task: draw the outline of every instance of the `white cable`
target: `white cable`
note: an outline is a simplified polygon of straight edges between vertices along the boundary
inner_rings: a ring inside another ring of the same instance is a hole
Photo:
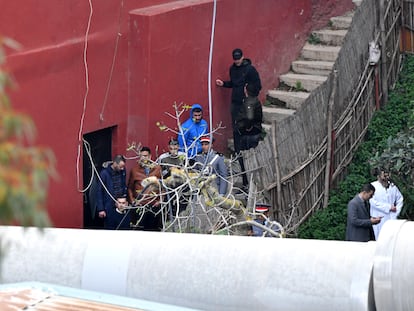
[[[85,189],[82,190],[82,192],[86,192],[91,186],[95,175],[97,179],[102,186],[105,191],[112,200],[112,201],[117,202],[116,197],[115,199],[107,188],[105,184],[102,180],[99,172],[95,166],[93,162],[90,144],[85,140],[83,140],[83,141],[85,145],[85,150],[87,154],[91,164],[91,178],[88,185]]]
[[[90,8],[90,12],[84,42],[84,49],[83,58],[85,70],[85,82],[86,88],[83,103],[83,110],[80,123],[80,127],[78,135],[78,148],[76,165],[77,179],[77,185],[78,191],[83,192],[86,190],[80,188],[80,171],[79,166],[81,151],[81,146],[83,141],[82,137],[83,127],[84,122],[88,96],[89,90],[89,73],[87,59],[88,40],[90,29],[93,12],[92,0],[88,0]],[[210,44],[209,59],[208,82],[208,91],[209,113],[209,124],[211,130],[213,123],[212,116],[212,97],[211,82],[212,58],[214,43],[215,21],[216,23],[217,0],[214,0],[213,7],[212,27],[211,32]],[[111,69],[110,80],[111,80],[112,73],[114,66],[120,33],[118,31],[118,35],[116,40],[114,56],[112,63]],[[100,119],[102,120],[109,88],[110,82],[109,80],[105,96],[104,105],[100,114]],[[212,141],[212,132],[210,132],[210,138]],[[123,0],[121,3],[121,11],[123,6]]]
[[[210,138],[211,143],[212,141],[212,122],[213,124],[212,117],[212,94],[211,96],[212,91],[211,87],[212,80],[211,76],[212,66],[212,58],[214,43],[214,37],[216,18],[216,10],[217,0],[214,0],[213,9],[212,25],[211,32],[210,44],[209,59],[208,83],[208,93],[209,113],[209,118]]]
[[[82,142],[83,142],[82,137],[83,127],[86,109],[87,103],[87,99],[89,91],[89,73],[88,69],[87,56],[88,40],[90,29],[93,12],[92,0],[89,0],[90,11],[89,16],[84,42],[84,47],[83,58],[85,70],[85,82],[86,88],[83,103],[83,110],[80,122],[80,126],[78,136],[78,148],[76,165],[77,181],[77,187],[78,191],[82,191],[80,185],[80,174],[79,170],[81,150]]]
[[[79,134],[78,137],[79,142],[82,141],[85,147],[87,142],[83,140],[82,135],[83,123],[86,110],[87,98],[89,91],[89,75],[87,59],[87,55],[88,39],[92,16],[93,13],[92,0],[89,0],[90,12],[87,29],[85,36],[84,58],[84,62],[86,79],[86,90],[84,98],[84,107]],[[121,3],[119,11],[118,26],[118,30],[116,39],[115,44],[114,53],[113,57],[110,71],[110,75],[108,81],[103,104],[100,115],[100,120],[103,121],[104,117],[104,112],[109,93],[111,83],[116,60],[117,52],[120,38],[121,34],[121,17],[124,5],[124,0],[121,0]],[[79,178],[80,179],[79,163],[80,159],[80,142],[78,147],[77,168],[77,179],[78,191],[85,192],[89,188],[92,181],[93,175],[86,188],[82,189],[81,190]],[[93,168],[94,168],[94,164],[90,155],[89,157],[90,161]]]

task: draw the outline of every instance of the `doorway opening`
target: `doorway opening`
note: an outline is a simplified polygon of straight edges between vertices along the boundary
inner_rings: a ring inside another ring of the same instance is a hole
[[[96,180],[96,176],[92,171],[92,164],[99,173],[103,163],[112,160],[112,140],[113,128],[107,128],[101,130],[89,133],[83,136],[84,139],[90,147],[88,151],[84,143],[83,150],[83,179],[84,189],[90,185],[91,183],[96,185],[97,180],[91,181],[92,176]],[[101,219],[97,216],[96,207],[96,194],[94,190],[90,191],[91,187],[86,191],[84,192],[83,209],[83,227],[86,229],[103,229],[103,219]]]

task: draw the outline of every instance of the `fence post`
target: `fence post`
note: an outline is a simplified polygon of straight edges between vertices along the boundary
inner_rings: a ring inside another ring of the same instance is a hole
[[[335,100],[337,81],[337,71],[338,70],[334,69],[333,74],[334,75],[328,104],[327,119],[327,136],[326,159],[325,176],[324,195],[323,208],[327,207],[329,199],[329,194],[331,179],[331,174],[332,172],[331,167],[333,151],[333,139],[332,135],[333,125],[333,107]]]
[[[277,205],[276,211],[277,209],[279,211],[282,207],[282,200],[281,179],[280,166],[278,153],[276,141],[276,120],[272,120],[272,140],[274,159],[275,166],[276,180],[276,185],[277,197],[276,201]]]
[[[385,0],[379,0],[379,21],[380,31],[381,53],[381,75],[382,101],[382,105],[386,104],[388,97],[388,81],[387,77],[388,73],[387,66],[387,48],[385,22],[385,15],[386,11]]]

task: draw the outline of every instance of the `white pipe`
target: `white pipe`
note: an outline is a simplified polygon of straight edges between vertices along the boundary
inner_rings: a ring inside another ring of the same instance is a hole
[[[212,72],[211,74],[212,68],[212,62],[214,43],[214,37],[216,20],[217,4],[217,0],[213,0],[213,7],[212,24],[211,31],[210,44],[209,53],[208,74],[208,94],[209,116],[209,120],[210,140],[212,136],[213,126],[213,120],[212,115],[213,117],[212,102]]]
[[[180,306],[208,310],[369,310],[373,309],[372,284],[372,267],[376,243],[355,243],[340,241],[330,241],[222,236],[190,234],[68,229],[45,229],[43,233],[33,228],[25,229],[18,227],[0,227],[0,237],[9,246],[3,256],[1,283],[13,283],[27,281],[34,281],[104,292]]]
[[[376,306],[378,311],[387,311],[391,310],[395,311],[414,310],[414,298],[413,294],[414,290],[414,245],[413,241],[414,237],[414,222],[401,221],[387,221],[383,226],[381,230],[375,255],[374,264],[374,290]]]

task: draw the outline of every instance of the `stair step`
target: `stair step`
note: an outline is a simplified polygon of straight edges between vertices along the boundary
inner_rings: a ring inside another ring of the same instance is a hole
[[[352,0],[352,1],[356,6],[360,6],[362,2],[362,0]]]
[[[265,131],[266,133],[270,133],[271,131],[272,126],[273,125],[264,123],[263,122],[262,127]]]
[[[333,17],[330,19],[331,23],[331,27],[334,29],[348,29],[350,26],[351,25],[353,16],[351,15],[347,16],[341,16]]]
[[[288,91],[278,90],[269,90],[267,96],[268,101],[275,105],[286,108],[293,109],[298,109],[310,94],[311,93],[301,92]]]
[[[292,62],[292,70],[296,73],[327,76],[331,73],[334,65],[334,62],[322,61],[313,61],[300,60]]]
[[[298,88],[300,85],[302,89],[303,89],[307,91],[311,91],[315,89],[327,80],[327,76],[311,75],[301,74],[297,74],[289,72],[289,73],[280,76],[280,80],[284,82],[285,84],[294,88]]]
[[[263,106],[263,122],[266,124],[271,124],[273,119],[274,120],[279,121],[293,115],[296,111],[297,110],[291,109],[280,108],[269,106]]]
[[[316,45],[308,44],[307,42],[303,48],[301,54],[302,58],[309,60],[333,61],[335,61],[341,48],[340,46],[330,46]]]
[[[347,32],[347,30],[339,29],[340,30],[324,29],[320,29],[322,30],[313,31],[312,34],[316,37],[324,44],[336,46],[338,46],[342,45],[345,36]]]

